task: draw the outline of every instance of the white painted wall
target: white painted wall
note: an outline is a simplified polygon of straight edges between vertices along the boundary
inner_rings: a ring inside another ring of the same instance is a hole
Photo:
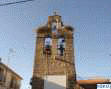
[[[66,89],[66,75],[47,75],[49,76],[45,76],[44,79],[45,80],[44,83],[44,89]]]
[[[97,89],[111,89],[111,84],[97,84]]]

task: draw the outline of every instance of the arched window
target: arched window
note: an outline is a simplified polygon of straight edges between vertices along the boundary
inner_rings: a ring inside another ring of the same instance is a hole
[[[45,50],[44,48],[45,53],[51,54],[49,53],[51,53],[51,49],[52,41],[51,37],[49,35],[47,36],[46,36],[44,44],[44,46]]]
[[[65,48],[65,41],[64,37],[60,37],[58,40],[58,52],[60,56],[63,56]]]
[[[53,45],[52,44],[52,40],[50,36],[49,36],[45,38],[45,47]]]
[[[57,26],[56,28],[57,23],[55,22],[53,22],[51,28],[53,33],[56,33],[57,31]]]

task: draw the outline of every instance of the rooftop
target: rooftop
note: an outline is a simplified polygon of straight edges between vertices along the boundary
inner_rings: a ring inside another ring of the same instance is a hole
[[[6,65],[1,62],[0,61],[0,65],[2,65],[3,66],[14,74],[21,79],[23,79],[23,78],[10,68]]]

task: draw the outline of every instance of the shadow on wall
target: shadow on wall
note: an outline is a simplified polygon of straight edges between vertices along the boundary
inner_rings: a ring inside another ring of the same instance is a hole
[[[66,89],[66,77],[64,76],[60,76],[54,77],[56,76],[51,76],[49,77],[45,77],[44,80],[42,78],[34,77],[32,79],[30,83],[32,85],[32,89]]]
[[[44,82],[44,89],[65,89],[67,88],[63,86],[52,82],[50,82],[46,80]]]
[[[45,76],[44,79],[44,89],[66,89],[66,75],[47,75],[49,76]]]

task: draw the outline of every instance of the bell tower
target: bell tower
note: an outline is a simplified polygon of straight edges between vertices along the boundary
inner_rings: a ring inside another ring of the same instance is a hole
[[[65,26],[62,21],[61,16],[60,16],[55,13],[53,16],[50,16],[49,15],[47,24],[38,28],[36,32],[37,37],[36,38],[36,42],[35,57],[33,69],[33,75],[31,81],[32,89],[75,89],[76,83],[76,77],[75,64],[74,59],[75,61],[74,52],[73,31],[74,29],[70,26]]]

